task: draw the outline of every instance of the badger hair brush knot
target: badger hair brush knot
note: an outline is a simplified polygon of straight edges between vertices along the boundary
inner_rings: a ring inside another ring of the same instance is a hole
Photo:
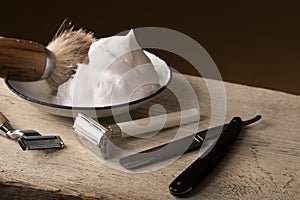
[[[51,75],[47,80],[52,91],[55,94],[59,85],[60,85],[66,81],[75,73],[77,68],[77,64],[83,63],[87,58],[88,52],[90,47],[92,43],[96,41],[94,37],[92,32],[88,32],[81,28],[73,31],[74,27],[69,19],[65,19],[56,33],[52,40],[48,45],[47,48],[54,54],[55,58],[55,66]]]
[[[73,26],[68,19],[65,19],[53,39],[47,47],[44,46],[36,42],[14,38],[0,37],[0,77],[10,80],[19,81],[27,81],[27,82],[47,79],[53,94],[55,94],[59,85],[68,80],[75,72],[78,64],[84,62],[87,57],[89,48],[96,39],[93,36],[93,34],[82,29],[77,30],[73,30]]]

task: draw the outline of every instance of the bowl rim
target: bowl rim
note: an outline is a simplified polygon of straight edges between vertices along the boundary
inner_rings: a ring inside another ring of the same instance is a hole
[[[153,93],[149,95],[142,98],[138,99],[128,102],[114,105],[98,107],[77,106],[61,105],[45,102],[28,96],[20,92],[12,86],[8,79],[5,79],[5,83],[6,85],[9,89],[11,91],[23,99],[24,99],[30,102],[45,106],[62,109],[69,110],[102,110],[113,109],[121,107],[134,105],[142,102],[152,98],[152,97],[156,96],[166,89],[167,87],[170,83],[173,75],[172,76],[172,71],[170,67],[166,64],[166,68],[168,72],[168,78],[166,82],[157,90]]]

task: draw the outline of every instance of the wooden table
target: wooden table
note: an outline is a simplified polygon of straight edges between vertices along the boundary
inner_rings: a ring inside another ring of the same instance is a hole
[[[94,158],[76,139],[72,129],[73,119],[55,116],[39,110],[13,94],[1,82],[0,87],[1,100],[0,109],[10,120],[14,127],[21,129],[35,129],[45,135],[50,134],[60,135],[66,144],[66,148],[55,152],[33,151],[23,152],[15,141],[2,137],[0,139],[0,199],[32,198],[55,199],[145,199],[177,199],[168,192],[168,186],[173,179],[196,159],[198,152],[193,152],[185,155],[168,166],[158,170],[145,173],[129,173],[108,167]],[[264,119],[242,132],[232,149],[221,163],[193,192],[189,199],[300,199],[300,96],[269,90],[229,83],[225,83],[227,100],[226,123],[234,116],[239,116],[245,119],[252,117],[257,114],[261,114]],[[198,95],[201,112],[201,121],[198,129],[205,129],[210,120],[210,98],[203,79],[198,77],[185,76],[189,81]],[[170,96],[170,92],[166,91],[152,101],[152,103],[161,103],[172,109],[176,103]],[[134,111],[133,116],[148,112],[145,106]],[[111,119],[99,119],[103,123],[109,123]],[[164,134],[160,133],[157,137]]]

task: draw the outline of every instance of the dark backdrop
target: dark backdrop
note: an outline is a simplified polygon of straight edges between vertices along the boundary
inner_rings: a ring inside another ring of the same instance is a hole
[[[154,1],[115,1],[103,1],[99,0],[89,1],[54,1],[21,1],[11,0],[1,2],[0,24],[0,35],[33,40],[45,44],[49,41],[64,18],[70,18],[77,27],[84,27],[89,30],[94,31],[97,37],[109,36],[122,31],[132,28],[148,26],[155,26],[173,29],[188,35],[197,41],[206,49],[218,66],[224,80],[234,82],[274,89],[292,93],[300,94],[300,48],[300,19],[299,4],[295,1],[281,1],[277,0],[269,1],[258,0],[246,1],[182,1],[178,3],[168,0]],[[195,74],[192,66],[177,56],[167,52],[157,51],[172,67],[184,73]]]

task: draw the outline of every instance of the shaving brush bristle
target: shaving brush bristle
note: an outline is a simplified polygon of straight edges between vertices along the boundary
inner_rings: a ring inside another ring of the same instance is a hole
[[[69,79],[75,73],[77,68],[77,64],[83,63],[87,58],[89,49],[92,43],[96,41],[94,37],[92,32],[88,32],[82,29],[76,30],[74,32],[72,23],[68,19],[64,21],[55,35],[52,41],[48,44],[47,48],[55,55],[55,67],[51,75],[47,80],[52,91],[55,94],[59,85],[60,85]]]

